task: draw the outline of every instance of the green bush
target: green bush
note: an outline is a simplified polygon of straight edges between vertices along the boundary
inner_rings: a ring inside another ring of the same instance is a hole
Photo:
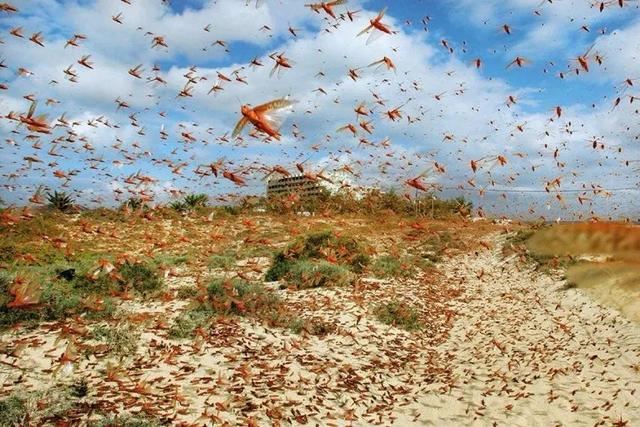
[[[194,211],[198,208],[202,208],[206,206],[208,201],[208,196],[205,194],[193,194],[185,196],[182,200],[177,200],[169,204],[169,207],[174,210],[180,212]]]
[[[274,281],[286,277],[297,263],[304,261],[326,261],[329,253],[335,260],[337,265],[345,267],[352,272],[360,274],[370,262],[370,258],[355,238],[343,236],[338,237],[332,232],[328,230],[310,234],[298,239],[285,250],[276,254],[273,260],[272,265],[265,275],[265,280]],[[296,268],[298,273],[309,267],[307,263]]]
[[[195,286],[183,286],[179,288],[178,289],[176,295],[178,299],[188,299],[197,297],[199,293],[199,289]]]
[[[195,309],[185,310],[178,316],[174,320],[168,332],[169,337],[174,339],[193,338],[196,329],[200,327],[207,327],[210,323],[215,314],[212,310],[207,309],[206,305],[198,305]]]
[[[0,401],[0,426],[16,426],[25,425],[26,418],[29,414],[28,401],[26,396],[14,393]]]
[[[210,268],[219,268],[227,270],[231,268],[235,265],[236,261],[234,257],[226,255],[214,255],[209,258],[209,262],[208,264]]]
[[[74,209],[75,205],[73,198],[64,192],[53,191],[55,193],[47,193],[47,197],[48,203],[50,208],[56,210],[63,212],[69,212]]]
[[[379,278],[383,278],[396,277],[402,273],[402,269],[401,262],[397,258],[390,255],[385,255],[380,257],[376,258],[372,266],[372,270],[375,276]]]
[[[138,343],[141,335],[140,328],[128,321],[124,321],[114,325],[99,325],[92,330],[92,337],[99,341],[105,341],[109,354],[117,356],[121,358],[126,356],[135,355],[138,347]]]
[[[140,263],[130,263],[128,262],[119,267],[119,271],[126,284],[131,285],[136,291],[144,296],[155,295],[164,289],[164,283],[157,273],[157,271],[148,264]]]
[[[23,308],[13,308],[7,307],[8,303],[13,300],[13,296],[8,292],[7,286],[0,286],[0,330],[23,322],[27,327],[42,321],[55,321],[82,314],[86,314],[87,318],[97,320],[111,317],[114,312],[114,307],[110,297],[102,295],[104,309],[100,311],[90,311],[82,300],[94,294],[86,292],[78,292],[71,284],[64,281],[56,280],[43,284],[38,306]]]
[[[140,198],[136,197],[131,197],[128,199],[120,205],[120,210],[127,209],[134,210],[147,209],[148,207],[146,203]]]
[[[145,297],[155,296],[163,291],[166,288],[164,282],[158,273],[157,266],[152,262],[147,263],[137,262],[126,262],[116,268],[120,277],[113,277],[106,274],[101,274],[94,280],[90,279],[87,274],[91,272],[91,268],[90,270],[78,273],[72,282],[74,288],[86,292],[95,292],[105,295],[115,291],[121,292],[128,288],[134,289],[137,293]]]
[[[171,203],[170,202],[169,207],[172,209],[178,212],[186,212],[188,209],[187,205],[182,201],[175,201]]]
[[[199,207],[205,207],[208,201],[208,196],[202,193],[200,194],[192,194],[185,196],[183,202],[188,209],[192,210]]]
[[[236,278],[231,280],[223,279],[215,279],[207,288],[210,306],[216,312],[222,314],[233,314],[237,315],[256,314],[273,308],[277,305],[278,301],[277,297],[272,293],[266,291],[263,286],[250,284],[240,279]]]
[[[77,399],[73,395],[71,386],[55,386],[50,389],[45,391],[15,391],[0,401],[0,426],[52,425],[54,425],[56,419],[64,418],[64,415],[70,411],[77,403]]]
[[[355,280],[355,276],[348,268],[344,266],[323,261],[314,261],[300,260],[291,264],[285,278],[288,282],[295,285],[299,289],[313,288],[329,286],[345,286],[353,284]]]
[[[265,281],[276,281],[282,278],[287,274],[290,269],[291,265],[293,261],[287,258],[284,253],[280,252],[281,253],[276,254],[273,260],[272,265],[265,275]]]
[[[133,415],[124,413],[113,416],[102,416],[101,419],[89,422],[88,426],[91,427],[159,427],[166,424],[158,420],[138,415]]]
[[[87,272],[78,273],[70,280],[63,279],[49,274],[58,270],[66,270],[67,266],[63,268],[48,267],[35,278],[30,280],[41,282],[41,291],[38,305],[25,308],[11,308],[6,305],[14,299],[8,290],[13,278],[5,273],[0,274],[0,328],[4,328],[20,323],[32,324],[37,322],[59,320],[85,313],[89,319],[97,319],[110,318],[114,312],[114,303],[109,293],[116,291],[121,293],[128,286],[144,297],[155,296],[165,289],[164,283],[151,264],[135,263],[127,263],[119,267],[118,271],[120,278],[102,274],[95,280],[90,280],[87,276]],[[99,311],[91,310],[85,301],[92,298],[103,300],[103,309]]]
[[[420,329],[422,326],[419,320],[419,314],[414,308],[396,300],[390,302],[378,305],[374,310],[376,317],[382,322],[389,325],[403,328],[410,331]]]

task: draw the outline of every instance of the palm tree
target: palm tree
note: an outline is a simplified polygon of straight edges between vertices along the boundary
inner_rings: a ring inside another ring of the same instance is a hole
[[[69,212],[74,209],[75,204],[73,198],[64,192],[54,191],[54,194],[47,192],[47,198],[50,208],[64,212]]]

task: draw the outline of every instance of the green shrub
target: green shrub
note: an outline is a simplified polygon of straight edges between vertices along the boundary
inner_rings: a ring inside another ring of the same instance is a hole
[[[120,205],[120,210],[127,208],[131,210],[135,210],[146,209],[148,208],[147,204],[140,198],[136,197],[131,197],[128,199]]]
[[[235,265],[236,261],[234,257],[226,255],[214,255],[209,258],[209,264],[208,262],[209,267],[214,268],[219,268],[227,270],[231,268]]]
[[[157,270],[153,268],[150,264],[138,263],[131,263],[127,262],[119,267],[119,272],[123,278],[126,284],[131,285],[136,291],[144,296],[154,295],[163,290],[164,283],[157,273]]]
[[[53,191],[55,193],[47,193],[47,198],[50,208],[56,210],[63,212],[69,212],[73,210],[75,206],[73,198],[64,192]]]
[[[128,321],[124,321],[114,325],[99,325],[93,329],[92,334],[93,338],[99,341],[104,341],[108,348],[108,352],[113,355],[121,358],[127,356],[136,354],[139,340],[141,335],[140,328]]]
[[[164,282],[158,273],[157,266],[152,262],[145,263],[139,262],[127,262],[117,267],[117,272],[120,277],[113,277],[106,274],[101,274],[94,280],[90,279],[88,275],[96,265],[92,264],[91,268],[79,272],[71,282],[75,288],[84,292],[95,292],[104,295],[114,292],[121,292],[127,288],[131,288],[144,297],[152,297],[162,292],[165,288]]]
[[[170,202],[169,207],[172,209],[178,212],[186,212],[188,209],[187,205],[182,201],[175,201],[171,203]]]
[[[149,418],[144,416],[127,414],[128,413],[122,413],[114,416],[102,416],[101,419],[89,422],[88,426],[91,427],[159,427],[167,424],[155,419]]]
[[[211,321],[215,314],[212,310],[207,309],[205,305],[198,305],[195,309],[185,310],[178,316],[174,320],[168,332],[170,338],[178,339],[189,338],[193,337],[196,329],[200,327],[206,327],[210,325]]]
[[[183,212],[192,211],[198,208],[202,208],[206,206],[208,201],[208,196],[205,194],[193,194],[185,196],[183,200],[177,200],[169,204],[170,208],[178,212]]]
[[[193,337],[196,329],[200,327],[208,327],[216,316],[222,315],[226,316],[233,315],[255,317],[266,321],[272,326],[284,326],[290,319],[282,313],[277,296],[258,285],[250,284],[238,278],[232,279],[225,279],[219,278],[212,281],[207,288],[207,302],[196,303],[189,309],[182,312],[174,321],[168,333],[170,338],[184,338]]]
[[[222,314],[233,314],[237,315],[256,314],[272,309],[278,304],[278,300],[275,294],[266,291],[263,286],[250,284],[238,278],[229,280],[225,279],[215,279],[207,288],[210,306],[216,312]]]
[[[372,266],[372,270],[375,276],[379,278],[383,278],[396,277],[402,273],[402,269],[401,262],[397,258],[390,255],[385,255],[377,258],[374,262]]]
[[[61,282],[46,284],[39,300],[43,305],[43,314],[44,320],[50,321],[63,319],[74,315],[80,311],[81,302],[81,296],[71,288],[68,284]]]
[[[9,288],[12,282],[13,282],[13,278],[10,274],[0,270],[0,307],[6,306],[13,298],[9,292]]]
[[[205,207],[208,201],[208,196],[202,193],[200,194],[192,194],[185,196],[183,202],[186,207],[191,210],[200,207]]]
[[[291,319],[291,320],[288,327],[290,331],[297,334],[301,333],[304,329],[305,325],[305,321],[299,317],[295,317]]]
[[[328,230],[309,234],[298,239],[283,251],[276,254],[273,259],[272,265],[265,275],[265,280],[270,281],[278,280],[288,275],[293,266],[299,262],[311,260],[320,261],[326,261],[330,253],[338,265],[344,266],[354,273],[360,274],[369,263],[370,259],[356,239],[344,236],[337,237],[332,231]],[[304,265],[298,267],[298,273]]]
[[[390,302],[378,305],[374,310],[376,317],[383,323],[394,326],[403,328],[410,331],[419,329],[422,327],[419,321],[419,314],[414,308],[396,300]]]
[[[0,401],[0,426],[50,425],[54,425],[54,420],[61,418],[73,408],[77,404],[77,399],[73,396],[71,387],[67,386],[55,386],[48,390],[44,391],[15,391],[11,394]]]
[[[178,299],[188,299],[197,297],[199,293],[199,289],[195,286],[183,286],[179,288],[178,289],[176,295]]]
[[[280,252],[281,253],[276,254],[272,262],[272,265],[265,275],[265,281],[276,281],[284,277],[288,272],[292,263],[292,261],[286,257],[284,253]]]
[[[353,284],[355,280],[355,276],[349,269],[344,266],[323,261],[312,261],[300,260],[292,263],[285,277],[288,282],[297,286],[298,289],[313,288],[329,286],[345,286]]]
[[[533,230],[519,230],[519,231],[512,235],[507,238],[507,243],[509,243],[515,245],[520,245],[526,243],[526,241],[536,232]]]
[[[28,401],[26,396],[14,393],[0,401],[0,426],[16,426],[25,425],[26,418],[29,414]]]

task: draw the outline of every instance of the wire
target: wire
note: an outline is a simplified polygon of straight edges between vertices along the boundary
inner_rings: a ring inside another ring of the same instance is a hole
[[[502,189],[498,188],[476,189],[453,187],[440,187],[446,190],[471,191],[498,192],[511,193],[547,193],[551,194],[558,193],[571,193],[594,192],[607,191],[605,192],[622,191],[640,191],[640,187],[630,187],[608,188],[599,188],[565,189],[561,189],[546,191],[548,190],[522,189],[508,189],[504,188]]]

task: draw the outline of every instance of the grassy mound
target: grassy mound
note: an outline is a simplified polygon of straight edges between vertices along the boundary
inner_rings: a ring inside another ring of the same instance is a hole
[[[179,315],[175,320],[169,331],[169,336],[173,338],[183,338],[192,337],[198,328],[208,328],[218,316],[240,316],[260,319],[274,326],[285,326],[291,319],[282,306],[277,296],[260,285],[252,284],[240,279],[225,279],[219,278],[214,280],[208,285],[205,299],[195,302],[193,306]]]
[[[405,329],[410,331],[420,329],[422,326],[419,320],[419,316],[417,310],[397,300],[393,300],[393,301],[375,306],[374,313],[378,319],[385,324]]]
[[[110,318],[114,311],[114,303],[113,296],[128,294],[135,294],[146,298],[157,296],[165,290],[165,285],[157,268],[151,263],[136,263],[127,261],[118,266],[113,266],[113,271],[96,273],[96,263],[84,260],[72,266],[37,266],[26,269],[23,276],[20,272],[20,277],[39,290],[37,304],[23,307],[11,307],[10,303],[16,298],[12,293],[12,286],[16,276],[5,273],[0,274],[0,329],[12,326],[18,323],[35,324],[42,321],[53,321],[84,314],[91,319]]]
[[[370,262],[370,258],[361,245],[354,238],[343,236],[336,236],[332,231],[324,231],[303,236],[274,257],[272,265],[266,274],[265,280],[270,281],[284,279],[300,288],[306,288],[333,285],[343,285],[353,283],[356,274],[360,274]]]

